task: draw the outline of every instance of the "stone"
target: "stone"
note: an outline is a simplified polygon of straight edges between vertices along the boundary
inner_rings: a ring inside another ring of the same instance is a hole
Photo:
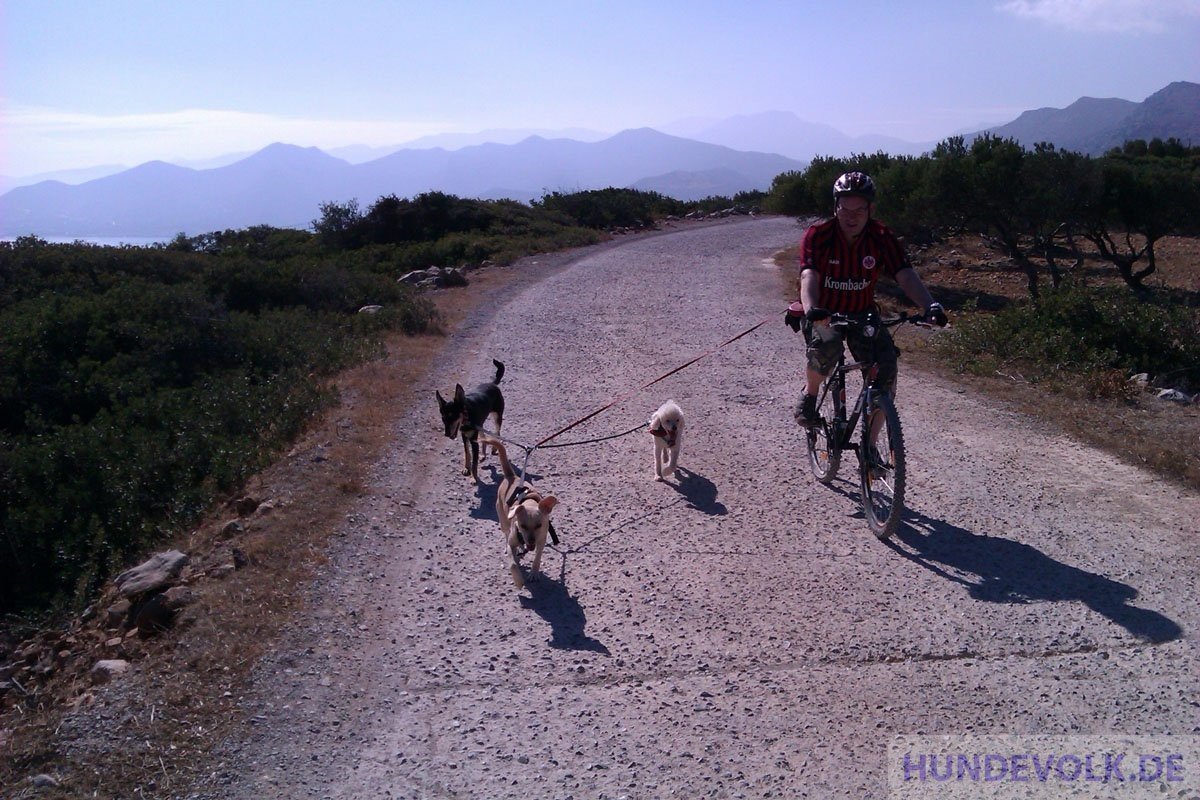
[[[164,631],[171,626],[174,615],[174,610],[170,608],[162,592],[148,596],[135,606],[131,613],[131,620],[139,635],[148,636]]]
[[[92,681],[97,684],[104,684],[124,674],[129,669],[129,662],[121,659],[105,659],[97,662],[91,669],[90,674]]]
[[[377,314],[383,307],[382,305],[373,304],[369,305],[365,305],[360,308],[357,313],[370,315]]]
[[[260,500],[251,496],[245,496],[235,501],[234,507],[237,513],[240,517],[244,517],[250,515],[257,509],[261,502]]]
[[[130,600],[122,598],[107,608],[106,615],[106,627],[111,628],[115,628],[121,626],[127,618],[131,604]]]
[[[230,538],[241,535],[245,530],[245,526],[238,520],[231,520],[224,525],[221,530],[221,535],[225,538]]]
[[[189,587],[183,586],[174,586],[162,593],[163,600],[169,609],[176,611],[195,601],[195,594]]]
[[[1175,389],[1164,389],[1156,395],[1158,399],[1182,403],[1191,403],[1191,397]]]
[[[114,579],[122,596],[130,598],[174,584],[188,561],[188,555],[176,550],[170,550],[156,555],[136,567],[121,573]]]

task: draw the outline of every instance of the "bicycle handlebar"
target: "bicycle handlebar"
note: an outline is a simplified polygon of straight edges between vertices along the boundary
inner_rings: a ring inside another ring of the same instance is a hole
[[[827,322],[833,327],[865,327],[873,322],[877,325],[887,328],[894,327],[907,322],[922,327],[937,327],[925,322],[923,316],[911,315],[906,311],[902,311],[896,318],[884,319],[874,312],[866,312],[862,314],[849,314],[834,312],[827,318]]]

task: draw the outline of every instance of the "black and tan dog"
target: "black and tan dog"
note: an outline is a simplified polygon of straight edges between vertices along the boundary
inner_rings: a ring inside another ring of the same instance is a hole
[[[495,416],[496,434],[500,434],[504,409],[504,399],[498,384],[504,375],[505,367],[503,363],[492,359],[497,372],[492,382],[478,385],[469,393],[465,392],[461,384],[456,385],[453,400],[447,401],[435,390],[446,437],[450,438],[461,437],[464,450],[464,463],[463,474],[469,476],[472,484],[478,484],[479,445],[478,440],[479,433],[489,416]]]
[[[548,535],[557,545],[558,540],[550,519],[551,510],[559,503],[555,496],[543,494],[527,483],[518,480],[502,443],[483,435],[484,441],[495,449],[501,463],[503,477],[497,489],[496,502],[497,517],[508,549],[510,571],[517,589],[524,588],[526,580],[519,561],[528,551],[533,553],[529,580],[535,580],[540,572],[541,559]]]

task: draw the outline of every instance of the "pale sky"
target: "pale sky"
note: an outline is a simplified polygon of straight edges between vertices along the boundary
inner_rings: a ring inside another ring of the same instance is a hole
[[[957,131],[1010,121],[1025,109],[1066,106],[1083,96],[1141,100],[1174,80],[1200,81],[1200,0],[862,0],[843,2],[796,0],[499,1],[299,0],[0,0],[0,174],[14,176],[108,164],[203,158],[258,149],[277,140],[303,146],[394,145],[428,134],[503,128],[587,128],[612,132],[696,117],[718,118],[776,109],[856,135],[874,133],[916,141],[936,141]]]

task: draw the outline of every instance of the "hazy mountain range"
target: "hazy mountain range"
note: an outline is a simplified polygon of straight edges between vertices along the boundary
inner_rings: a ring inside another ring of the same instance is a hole
[[[530,200],[550,192],[633,185],[691,199],[714,195],[730,195],[745,189],[766,189],[778,173],[803,168],[804,163],[775,154],[738,151],[722,146],[675,137],[648,128],[625,131],[594,143],[532,136],[514,144],[487,143],[459,148],[405,149],[357,165],[315,149],[277,143],[226,167],[198,170],[158,161],[74,186],[53,180],[17,188],[0,197],[0,236],[32,234],[55,237],[166,237],[260,224],[305,228],[319,215],[319,204],[357,199],[364,208],[383,195],[411,196],[433,189],[464,197]]]
[[[1100,99],[1083,97],[1064,109],[1045,108],[1025,112],[1012,122],[987,130],[992,133],[1015,139],[1028,147],[1043,141],[1053,142],[1059,149],[1072,150],[1097,156],[1132,139],[1177,138],[1188,144],[1200,147],[1200,84],[1180,81],[1172,83],[1138,103],[1114,98]]]
[[[442,134],[383,149],[357,145],[328,151],[276,143],[254,154],[236,154],[190,163],[151,162],[129,169],[113,166],[55,174],[54,179],[16,187],[0,196],[0,236],[34,234],[51,237],[166,237],[260,224],[305,228],[318,216],[320,203],[356,200],[365,208],[385,194],[406,197],[434,189],[465,197],[530,199],[552,192],[619,186],[658,191],[685,200],[766,188],[780,172],[802,169],[813,156],[885,151],[894,154],[920,154],[934,145],[879,136],[850,137],[827,125],[804,121],[790,112],[773,111],[718,120],[689,120],[610,135],[590,130],[551,131],[494,130],[471,134]],[[1200,84],[1176,81],[1140,103],[1125,100],[1082,98],[1064,109],[1045,108],[1025,112],[1012,122],[986,130],[1026,144],[1049,140],[1061,148],[1099,154],[1132,138],[1177,137],[1187,143],[1200,143]],[[965,135],[968,141],[985,131]]]

